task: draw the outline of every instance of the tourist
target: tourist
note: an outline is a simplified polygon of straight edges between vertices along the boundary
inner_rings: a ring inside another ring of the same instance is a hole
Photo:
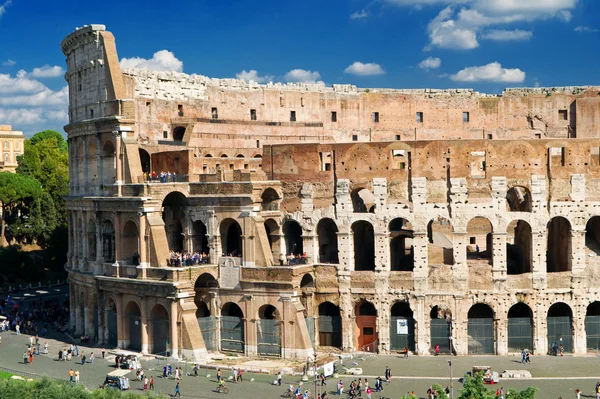
[[[523,364],[527,363],[526,362],[527,353],[525,349],[523,349],[521,353],[522,357],[522,359],[521,363]]]
[[[143,386],[143,390],[146,391],[148,390],[148,387],[149,381],[147,377],[145,378],[144,379]]]
[[[440,348],[439,344],[436,344],[435,347],[435,354],[437,357],[440,353]]]
[[[198,364],[195,364],[193,368],[195,378],[196,377],[198,376],[198,372],[199,368]]]
[[[386,382],[390,383],[391,381],[391,369],[387,366],[386,365],[385,376]]]
[[[82,351],[81,356],[81,364],[84,365],[86,361],[86,357],[85,352]]]
[[[576,389],[575,391],[576,397],[576,399],[581,399],[581,391],[580,389]]]
[[[217,368],[217,382],[220,382],[221,378],[221,372],[220,368]]]
[[[29,362],[29,357],[27,351],[25,351],[23,355],[23,362],[26,366]]]
[[[239,382],[243,381],[242,375],[242,371],[240,367],[238,370],[238,381],[241,381]]]
[[[371,399],[372,397],[372,389],[371,387],[367,387],[365,391],[366,393],[367,399]]]
[[[151,376],[149,382],[149,388],[150,390],[154,390],[155,389],[154,386],[154,380],[153,376]]]
[[[233,368],[233,382],[236,383],[238,381],[237,376],[238,376],[238,372],[236,368]]]
[[[277,376],[277,382],[278,386],[281,386],[282,382],[282,371],[279,371],[278,375]]]
[[[179,382],[177,382],[175,388],[175,395],[173,396],[177,396],[180,397],[181,395],[180,393]]]
[[[69,380],[71,384],[74,382],[74,373],[73,369],[70,369],[68,373],[69,376]]]
[[[78,384],[80,380],[80,373],[78,369],[76,369],[74,375],[75,373],[75,383]]]
[[[104,361],[105,357],[105,348],[103,348],[101,350],[102,358]]]
[[[344,388],[342,380],[340,380],[337,385],[337,394],[339,395],[343,395],[343,388]]]
[[[564,355],[564,347],[562,343],[559,346],[559,351],[560,357],[563,357]]]
[[[46,354],[46,356],[49,352],[49,346],[48,342],[45,342],[44,347],[44,354]]]
[[[405,345],[403,350],[404,354],[404,359],[407,359],[408,357],[408,349],[406,345]]]

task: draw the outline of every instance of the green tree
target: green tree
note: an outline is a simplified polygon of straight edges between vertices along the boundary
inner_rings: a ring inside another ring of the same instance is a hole
[[[520,392],[513,389],[509,389],[506,395],[506,399],[534,399],[535,395],[538,390],[536,388],[532,387],[528,387],[527,389],[520,391]]]
[[[47,139],[52,138],[56,139],[59,149],[67,151],[68,147],[67,143],[62,134],[54,130],[46,130],[39,132],[32,136],[30,140],[33,145],[35,145],[40,142]]]
[[[19,221],[18,225],[24,225],[24,219],[28,219],[29,215],[28,206],[42,195],[42,190],[39,182],[35,179],[31,177],[5,172],[0,172],[0,200],[2,203],[2,224],[0,234],[0,240],[2,245],[6,244],[5,233],[6,233],[7,221]]]
[[[495,392],[492,392],[485,387],[483,380],[483,373],[476,373],[475,377],[466,376],[461,393],[458,399],[495,399]]]

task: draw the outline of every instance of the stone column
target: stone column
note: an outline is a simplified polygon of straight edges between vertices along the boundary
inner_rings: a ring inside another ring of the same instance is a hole
[[[147,309],[148,305],[147,303],[148,301],[146,297],[141,297],[141,310],[140,308],[141,314],[141,350],[142,354],[149,354],[149,343],[148,328],[149,328],[148,324],[150,320],[148,316],[148,311]]]
[[[547,238],[547,230],[532,231],[532,266],[533,288],[537,290],[542,290],[546,288],[547,282],[547,269],[546,260]]]
[[[67,211],[68,243],[68,251],[67,255],[68,265],[71,270],[74,266],[73,260],[75,252],[74,251],[74,227],[72,223],[72,211]]]
[[[117,186],[117,196],[121,197],[122,193],[122,187],[121,189],[122,181],[122,162],[121,151],[122,153],[121,146],[121,132],[117,130],[112,132],[115,137],[115,160],[116,164],[115,166],[116,172],[115,179],[115,183]]]
[[[82,211],[82,230],[81,234],[82,252],[82,264],[81,271],[89,271],[88,262],[89,255],[87,235],[88,216],[86,211]]]
[[[83,316],[81,312],[81,307],[79,303],[77,303],[75,310],[75,335],[78,336],[82,335],[83,331]]]
[[[314,232],[307,232],[307,234],[303,234],[302,236],[304,252],[307,254],[306,263],[308,264],[317,263],[319,259],[318,256],[318,240],[314,234]],[[278,259],[274,259],[274,263],[278,265]]]
[[[375,305],[377,310],[376,329],[379,342],[378,348],[374,348],[374,352],[378,350],[384,353],[389,353],[391,348],[390,327],[390,305],[389,301],[385,300],[383,301],[377,301]]]
[[[72,330],[76,328],[76,303],[75,295],[74,293],[76,288],[75,288],[73,284],[69,284],[69,291],[70,307],[69,305],[70,313],[70,329]]]
[[[83,175],[82,184],[80,189],[80,193],[83,195],[87,194],[89,192],[88,189],[89,178],[88,173],[89,175],[88,166],[88,161],[87,163],[88,156],[87,152],[88,148],[87,143],[87,139],[83,138],[81,139],[83,142],[82,146],[83,152],[82,156],[83,168]]]
[[[69,191],[71,195],[74,194],[74,183],[75,181],[73,177],[75,168],[72,166],[76,164],[76,160],[74,157],[74,140],[75,139],[72,138],[68,139],[68,153],[69,163],[71,167],[69,167]]]
[[[138,221],[139,225],[139,243],[138,245],[139,249],[140,263],[138,267],[138,277],[145,279],[147,278],[147,273],[146,269],[148,266],[147,252],[146,235],[146,214],[142,212],[138,213],[139,219]]]
[[[390,248],[389,233],[385,231],[374,231],[375,259],[375,272],[389,271],[391,270],[390,261]],[[352,246],[353,248],[353,235],[351,238]],[[350,269],[353,270],[353,264]]]
[[[454,296],[454,307],[452,315],[451,333],[453,345],[457,355],[468,355],[468,319],[467,315],[468,309],[463,310],[462,302],[466,302],[464,296]]]
[[[424,292],[427,290],[428,268],[428,239],[426,231],[413,231],[414,239],[413,237],[414,267],[413,274],[415,291],[420,292]]]
[[[355,332],[356,328],[356,322],[354,312],[352,308],[352,298],[350,292],[342,292],[340,296],[340,314],[342,318],[342,351],[354,351],[356,344]],[[349,283],[349,275],[344,279]]]
[[[94,194],[98,195],[101,194],[100,185],[104,185],[103,172],[103,156],[102,158],[103,151],[102,144],[99,138],[97,136],[95,139],[96,143],[97,153],[96,157],[97,159],[97,184],[94,188]]]
[[[257,314],[254,308],[253,295],[247,295],[244,299],[244,316],[243,320],[245,333],[244,341],[245,339],[245,356],[256,356],[258,352],[257,322],[257,319],[253,315]]]
[[[455,231],[453,235],[452,234],[453,240],[454,264],[452,268],[455,282],[455,289],[460,290],[466,290],[467,288],[468,268],[466,250],[466,243],[467,235],[466,231]]]
[[[354,270],[354,253],[353,236],[352,232],[345,231],[337,233],[338,238],[339,258],[339,265],[340,269],[348,271]]]
[[[507,318],[508,310],[504,309],[504,305],[500,304],[496,310],[494,323],[495,327],[496,354],[502,356],[508,355],[508,320]]]
[[[492,252],[493,256],[492,275],[495,291],[506,291],[507,272],[506,249],[507,232],[494,232],[492,235]]]
[[[547,315],[546,310],[543,303],[539,302],[533,309],[534,337],[534,346],[533,350],[535,355],[546,355],[548,350],[547,339]]]
[[[103,251],[102,238],[103,240],[102,231],[102,226],[101,213],[97,212],[96,215],[95,219],[96,227],[96,261],[101,264],[104,260],[103,255]]]
[[[573,313],[573,323],[574,335],[573,350],[575,355],[583,355],[587,353],[587,339],[585,329],[585,319],[587,308],[584,303],[578,303],[574,306]]]
[[[428,330],[426,324],[426,317],[425,306],[425,295],[416,295],[416,310],[413,315],[413,317],[415,320],[417,329],[415,338],[416,338],[415,347],[417,355],[429,355],[429,343],[427,338]]]
[[[179,351],[178,346],[179,341],[178,334],[178,322],[177,324],[178,316],[178,303],[176,298],[172,298],[171,303],[170,318],[171,338],[170,336],[171,342],[171,353],[172,357],[177,359]]]
[[[582,274],[585,270],[586,265],[585,252],[585,235],[586,233],[585,226],[574,226],[571,231],[571,252],[570,256],[571,260],[571,268],[573,275],[577,275]]]
[[[115,242],[115,263],[114,263],[117,267],[121,256],[121,230],[120,215],[117,211],[113,213],[114,217]]]
[[[123,318],[127,316],[124,315],[123,302],[123,294],[116,294],[116,298],[117,324],[117,346],[124,349],[126,343],[129,344],[129,337],[124,337],[123,322]]]

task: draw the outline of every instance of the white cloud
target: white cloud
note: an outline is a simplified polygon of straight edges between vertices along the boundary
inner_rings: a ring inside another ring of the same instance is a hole
[[[592,32],[590,33],[600,32],[600,30],[596,28],[585,26],[577,26],[574,30],[577,32]]]
[[[286,81],[290,82],[311,83],[318,83],[321,78],[320,74],[316,71],[305,70],[301,69],[295,69],[286,73],[285,76]]]
[[[495,62],[482,66],[475,66],[466,68],[449,77],[454,81],[465,82],[493,82],[516,83],[522,83],[525,79],[526,73],[517,68],[513,69],[502,68],[501,63]]]
[[[2,62],[2,65],[5,66],[13,66],[17,63],[15,61],[11,59],[7,59],[6,61]]]
[[[382,67],[378,64],[374,63],[363,63],[357,61],[352,64],[345,69],[344,72],[350,74],[364,76],[386,74]]]
[[[363,8],[360,12],[358,11],[354,12],[350,17],[352,19],[361,19],[365,18],[369,15],[367,11],[364,9]]]
[[[259,76],[257,71],[252,69],[248,71],[242,69],[242,72],[236,74],[236,78],[239,79],[247,81],[253,81],[259,83],[263,83],[273,80],[273,75]]]
[[[430,40],[430,45],[425,49],[429,49],[433,46],[441,48],[465,50],[476,48],[479,46],[476,30],[470,27],[465,26],[452,19],[454,12],[450,6],[443,10],[429,23],[428,28]]]
[[[441,59],[436,57],[428,57],[428,58],[422,61],[418,64],[418,67],[422,69],[436,69],[440,67],[441,63]]]
[[[39,68],[34,68],[32,72],[27,74],[28,76],[36,78],[46,78],[59,77],[64,75],[65,71],[61,66],[55,66],[45,65]]]
[[[10,96],[0,96],[0,105],[17,106],[68,106],[68,87],[66,86],[58,91],[53,91],[46,87],[40,92],[32,94],[25,94]]]
[[[12,0],[8,0],[1,4],[0,5],[0,17],[5,13],[7,8],[12,4]]]
[[[510,30],[501,30],[493,29],[485,32],[481,37],[484,39],[499,41],[510,41],[529,40],[533,35],[533,31],[518,30],[520,29]]]
[[[1,120],[16,127],[20,125],[26,125],[39,124],[44,121],[43,110],[39,109],[35,109],[17,108],[8,109],[0,108],[0,120]]]
[[[122,68],[131,68],[146,69],[158,71],[168,71],[183,72],[183,62],[176,58],[172,52],[167,50],[161,50],[153,54],[153,58],[147,59],[139,57],[125,58],[121,59],[120,64]]]
[[[47,87],[40,82],[36,80],[27,78],[25,71],[19,71],[16,77],[12,77],[8,74],[0,74],[0,94],[4,95],[14,93],[36,93],[43,90]]]

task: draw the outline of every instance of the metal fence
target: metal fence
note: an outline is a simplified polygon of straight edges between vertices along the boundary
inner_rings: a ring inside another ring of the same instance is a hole
[[[533,339],[532,318],[517,318],[513,317],[508,319],[508,349],[511,351],[515,351],[519,352],[525,349],[531,350],[533,347]]]
[[[169,339],[170,334],[169,330],[170,324],[169,320],[163,319],[154,319],[153,322],[153,353],[158,353],[167,352],[167,342]]]
[[[561,316],[557,317],[547,317],[548,337],[548,347],[551,351],[552,344],[555,343],[557,347],[562,344],[565,352],[572,352],[573,348],[572,341],[572,320],[570,316]]]
[[[261,319],[256,322],[257,327],[258,349],[258,354],[268,356],[281,356],[281,346],[280,323],[278,320],[266,319]]]
[[[439,345],[440,353],[445,354],[451,354],[450,339],[450,324],[447,320],[443,319],[431,319],[430,328],[430,334],[431,338],[430,347],[430,351],[435,354],[435,349],[436,345]]]
[[[391,316],[390,333],[390,340],[391,350],[398,351],[402,351],[406,346],[409,351],[415,351],[415,339],[414,332],[415,328],[414,319],[403,317]]]
[[[585,326],[587,346],[588,351],[592,350],[596,351],[600,351],[600,316],[585,316]]]
[[[315,340],[315,321],[314,317],[308,317],[306,318],[305,319],[306,323],[309,334],[310,341],[314,348]]]
[[[239,352],[244,353],[245,349],[244,330],[244,322],[242,318],[231,316],[221,316],[221,350],[224,351]]]
[[[128,349],[136,351],[141,351],[141,329],[142,325],[140,316],[132,313],[127,316],[129,325],[129,340],[130,340]]]
[[[319,318],[319,340],[320,346],[328,346],[341,348],[342,344],[342,322],[340,316],[328,316],[320,315]]]
[[[197,319],[207,351],[218,351],[217,334],[217,321],[216,317],[210,316],[208,317],[202,317]]]
[[[118,343],[117,322],[117,313],[115,312],[109,311],[108,314],[108,342],[109,346],[116,347],[117,347]]]
[[[494,323],[492,318],[478,318],[476,319],[468,319],[468,354],[495,354],[494,346],[495,348],[494,337]]]

